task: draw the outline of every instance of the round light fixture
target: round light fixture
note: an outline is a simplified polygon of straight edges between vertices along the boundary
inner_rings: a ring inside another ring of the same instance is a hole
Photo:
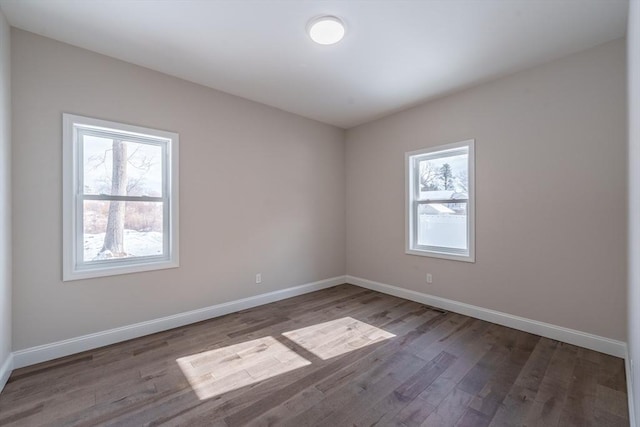
[[[311,20],[307,27],[310,38],[316,43],[324,45],[329,45],[337,43],[344,37],[345,29],[343,22],[339,18],[332,16],[323,16]]]

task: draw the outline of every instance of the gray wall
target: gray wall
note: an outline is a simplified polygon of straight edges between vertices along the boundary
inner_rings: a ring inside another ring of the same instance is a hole
[[[625,41],[619,40],[348,130],[346,148],[347,180],[347,274],[611,338],[626,341],[626,220],[627,216],[626,141],[626,83]],[[404,187],[404,152],[458,141],[476,139],[476,264],[407,255],[404,251],[405,198]],[[425,273],[433,273],[433,285],[425,284]]]
[[[628,42],[629,86],[629,206],[629,224],[630,228],[629,239],[629,300],[628,311],[629,315],[628,324],[629,330],[628,334],[629,356],[634,366],[631,379],[635,401],[635,407],[636,425],[640,427],[640,368],[638,364],[640,360],[640,80],[640,2],[632,1],[630,5]]]
[[[12,350],[12,332],[11,328],[12,322],[11,297],[12,288],[11,277],[11,161],[11,104],[10,81],[10,28],[4,16],[0,10],[0,368],[4,365]],[[0,383],[0,389],[4,385]]]
[[[14,351],[293,286],[345,274],[345,241],[344,134],[342,130],[23,31],[12,28],[13,121],[14,237]],[[180,268],[70,282],[61,282],[62,112],[72,113],[178,132],[180,137]],[[256,272],[262,272],[263,285],[254,284]]]

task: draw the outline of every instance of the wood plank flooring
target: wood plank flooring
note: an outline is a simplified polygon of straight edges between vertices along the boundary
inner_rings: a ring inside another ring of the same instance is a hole
[[[340,286],[14,371],[0,397],[0,426],[264,426],[273,425],[292,426],[629,426],[624,366],[621,359],[350,285]]]

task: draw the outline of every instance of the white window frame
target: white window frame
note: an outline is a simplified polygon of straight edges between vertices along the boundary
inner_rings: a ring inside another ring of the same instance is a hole
[[[177,133],[124,124],[82,116],[64,113],[63,118],[63,281],[68,281],[179,267],[178,210],[179,203],[178,160],[178,151],[179,137]],[[82,145],[80,136],[83,132],[87,133],[96,132],[123,135],[129,140],[142,143],[158,145],[163,148],[163,193],[161,197],[127,196],[84,195],[81,172],[83,165]],[[146,256],[85,262],[83,258],[83,200],[117,200],[128,201],[163,201],[163,256]]]
[[[471,139],[459,142],[437,146],[405,153],[405,183],[406,195],[405,212],[406,224],[405,241],[407,254],[431,257],[458,261],[475,262],[475,140]],[[420,204],[437,203],[461,203],[460,199],[448,200],[419,200],[419,170],[418,161],[425,158],[455,155],[455,152],[464,148],[468,148],[468,199],[466,199],[467,207],[467,240],[468,250],[464,251],[456,248],[436,247],[417,244],[417,226],[418,216],[417,211]]]

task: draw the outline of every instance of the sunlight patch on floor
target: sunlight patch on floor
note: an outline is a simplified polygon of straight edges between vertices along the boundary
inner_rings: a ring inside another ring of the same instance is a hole
[[[312,363],[291,350],[271,336],[261,338],[180,358],[176,360],[182,371],[200,400],[204,400],[296,369]]]
[[[330,321],[284,333],[283,335],[317,356],[324,360],[391,338],[396,336],[395,335],[376,327],[350,317],[346,317],[339,319]]]

